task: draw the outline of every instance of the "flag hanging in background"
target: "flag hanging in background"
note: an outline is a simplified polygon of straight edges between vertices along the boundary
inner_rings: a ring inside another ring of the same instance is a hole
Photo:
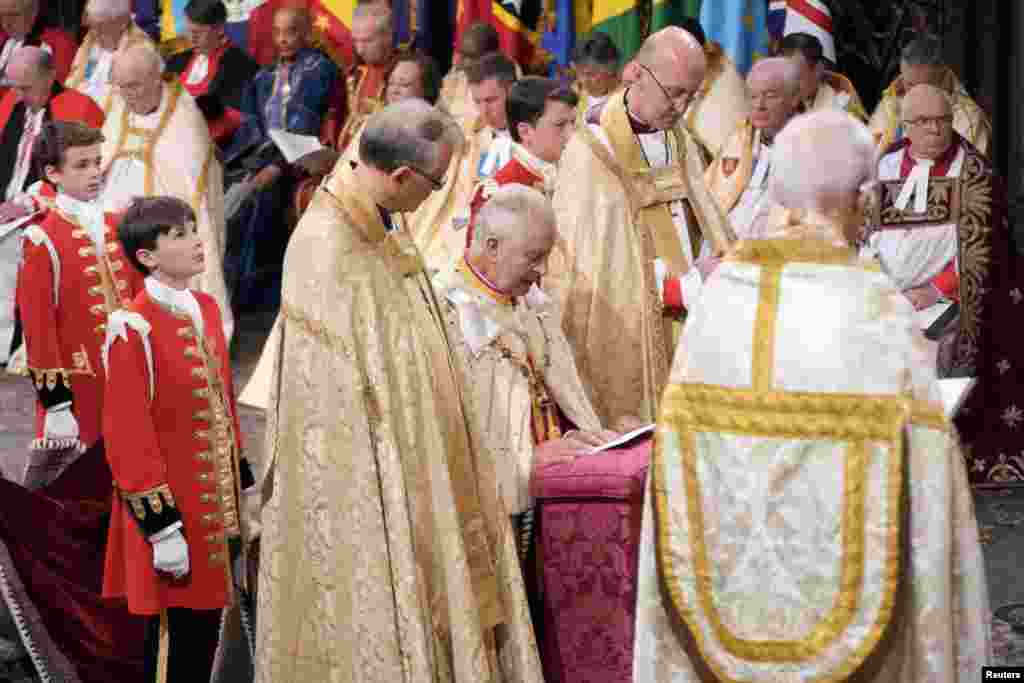
[[[541,45],[553,58],[550,74],[552,78],[565,79],[570,78],[569,73],[570,64],[577,37],[576,26],[575,5],[578,0],[557,0],[552,14],[547,17],[548,23],[548,30],[544,33]]]
[[[491,23],[492,17],[491,8],[492,0],[457,0],[456,25],[453,48],[456,53],[453,61],[457,61],[457,51],[460,44],[464,30],[469,26],[478,22]]]
[[[681,25],[682,20],[687,17],[699,18],[702,4],[702,0],[653,0],[650,29],[652,33],[668,26]],[[716,0],[705,0],[705,2],[713,2]]]
[[[593,0],[591,19],[591,31],[601,31],[610,35],[621,52],[623,63],[631,59],[642,43],[641,24],[641,18],[637,0]]]
[[[741,73],[747,74],[755,59],[769,55],[769,48],[767,26],[767,3],[763,0],[713,0],[702,4],[700,21],[708,39],[718,42],[734,62]]]
[[[418,15],[418,0],[392,0],[391,4],[394,33],[394,44],[402,48],[410,48],[415,38],[416,26]]]
[[[837,61],[832,29],[832,20],[829,8],[820,0],[787,0],[787,11],[783,36],[798,32],[810,34],[818,38],[822,45],[824,57],[833,63]]]
[[[281,6],[305,6],[309,11],[313,21],[314,45],[324,50],[339,67],[344,67],[352,62],[352,45],[350,29],[353,13],[357,0],[266,0],[250,14],[248,30],[248,43],[249,51],[253,58],[262,65],[270,64],[276,58],[272,37],[273,16]]]
[[[189,0],[160,0],[159,10],[160,16],[160,24],[159,43],[166,53],[170,54],[186,48],[189,44],[185,22],[184,8]]]
[[[779,41],[783,37],[785,27],[787,12],[787,0],[769,0],[768,11],[766,23],[769,36],[772,41]]]
[[[223,0],[228,14],[227,23],[225,29],[229,39],[238,47],[244,50],[248,50],[248,22],[253,11],[262,4],[265,0]]]
[[[542,47],[542,38],[547,29],[548,16],[545,11],[544,0],[493,0],[491,8],[492,24],[498,31],[503,53],[514,60],[527,71],[536,72],[547,66],[551,62],[552,55]]]

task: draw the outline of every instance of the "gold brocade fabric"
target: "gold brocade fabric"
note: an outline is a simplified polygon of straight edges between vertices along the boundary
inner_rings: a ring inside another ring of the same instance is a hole
[[[975,517],[964,464],[954,433],[941,411],[932,351],[913,323],[913,308],[884,274],[862,267],[852,249],[821,237],[839,232],[840,225],[780,224],[777,238],[741,242],[727,255],[690,314],[658,420],[657,443],[645,505],[639,563],[634,680],[649,683],[789,683],[859,681],[874,683],[957,682],[971,680],[990,658],[988,598]]]
[[[606,425],[627,414],[653,421],[674,351],[671,322],[663,313],[655,277],[654,260],[661,257],[678,274],[688,269],[676,227],[665,201],[657,202],[662,175],[642,175],[648,170],[626,116],[622,93],[615,94],[605,105],[599,132],[589,125],[572,137],[562,158],[553,199],[560,235],[555,251],[565,258],[552,259],[545,282],[563,310],[563,327],[575,351],[578,370],[589,389],[599,417]],[[699,227],[702,237],[717,250],[724,250],[733,238],[726,219],[703,184],[704,165],[696,142],[680,127],[671,133],[677,153],[666,175],[674,195],[685,195],[692,215],[691,227]],[[603,131],[611,141],[608,147],[596,136]],[[674,238],[676,247],[667,251]]]
[[[448,325],[449,338],[466,388],[465,398],[476,448],[483,458],[490,458],[497,472],[497,483],[509,513],[521,513],[530,506],[529,484],[532,468],[534,446],[542,429],[548,431],[538,439],[555,438],[551,423],[558,408],[578,429],[595,430],[602,428],[577,372],[571,350],[560,328],[558,312],[550,302],[529,301],[521,296],[514,307],[500,304],[479,289],[463,269],[453,269],[438,274],[434,281]],[[523,371],[526,363],[530,363],[530,370]],[[480,334],[481,329],[492,332]]]
[[[400,232],[386,233],[377,209],[358,187],[352,170],[340,167],[317,193],[292,238],[286,258],[282,303],[267,419],[267,473],[265,478],[256,680],[265,683],[290,681],[457,682],[537,680],[504,676],[495,662],[493,640],[501,640],[510,618],[500,598],[509,589],[494,561],[502,549],[492,547],[484,512],[488,493],[480,486],[458,382],[437,304],[414,245]]]
[[[707,66],[706,76],[696,99],[687,110],[685,122],[687,128],[712,158],[716,157],[730,134],[741,121],[750,114],[751,105],[746,84],[733,62],[717,42],[709,40],[705,46]]]

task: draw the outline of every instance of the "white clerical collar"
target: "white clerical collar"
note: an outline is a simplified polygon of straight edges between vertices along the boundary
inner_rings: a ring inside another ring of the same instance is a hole
[[[60,192],[57,196],[55,201],[58,208],[75,219],[78,223],[88,231],[89,235],[97,249],[97,254],[102,254],[105,249],[105,236],[106,228],[105,215],[102,205],[98,202],[88,202],[79,200],[67,194]]]
[[[206,54],[198,53],[194,59],[186,81],[188,85],[194,86],[204,81],[208,77],[210,61]]]
[[[920,214],[925,212],[927,208],[928,189],[930,173],[935,161],[931,159],[915,159],[911,156],[915,164],[908,176],[893,206],[901,211],[905,210],[911,198],[914,198],[914,213]]]
[[[154,277],[150,276],[145,278],[145,288],[150,297],[160,304],[177,313],[185,313],[189,316],[198,332],[202,336],[204,328],[201,310],[197,300],[189,289],[175,289],[161,282]]]

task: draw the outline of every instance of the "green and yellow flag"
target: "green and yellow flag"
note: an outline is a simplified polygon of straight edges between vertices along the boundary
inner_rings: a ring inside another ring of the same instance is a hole
[[[593,0],[590,18],[590,31],[602,31],[610,35],[622,54],[623,63],[632,57],[642,44],[641,19],[638,0]]]
[[[684,17],[699,18],[702,0],[653,0],[652,6],[651,25],[650,29],[652,33],[668,26],[679,25]]]

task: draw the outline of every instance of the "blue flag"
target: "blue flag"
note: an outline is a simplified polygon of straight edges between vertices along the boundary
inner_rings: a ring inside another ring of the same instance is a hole
[[[568,80],[569,76],[568,72],[576,39],[575,0],[557,0],[554,15],[546,17],[548,25],[543,35],[541,44],[542,48],[553,56],[550,74],[552,78]]]
[[[769,42],[767,28],[767,3],[763,0],[717,0],[713,2],[704,2],[701,8],[700,21],[708,39],[718,42],[735,63],[741,73],[746,74],[756,58],[767,56],[769,51]]]

